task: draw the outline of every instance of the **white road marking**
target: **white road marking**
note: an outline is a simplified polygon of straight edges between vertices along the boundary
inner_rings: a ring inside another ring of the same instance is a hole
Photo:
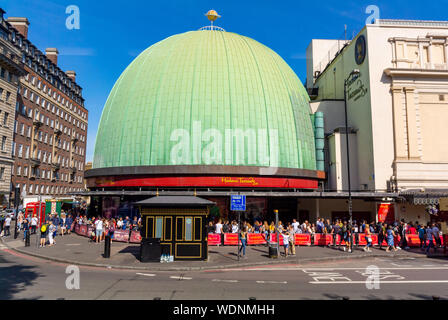
[[[425,283],[448,283],[448,280],[404,280],[402,281],[380,281],[380,284],[406,284]],[[365,281],[315,281],[311,281],[310,284],[364,284],[367,282]]]
[[[287,284],[287,282],[285,281],[256,281],[257,283],[264,284]]]
[[[79,243],[76,243],[72,244],[64,244],[67,246],[78,246],[82,244]]]
[[[390,263],[393,265],[399,267],[411,267],[411,265],[402,265],[394,263]]]
[[[244,268],[226,269],[221,269],[218,271],[301,271],[308,270],[325,271],[348,270],[365,270],[367,266],[363,267],[358,267],[336,268],[299,268],[295,267],[285,268],[279,267],[281,268],[250,268],[242,269]],[[379,266],[380,269],[389,270],[448,270],[448,267],[444,266],[436,267],[385,267]]]
[[[235,283],[240,281],[237,280],[226,280],[216,279],[211,280],[214,282],[224,282]]]
[[[157,276],[155,274],[151,274],[141,273],[137,273],[135,274],[145,276],[152,277]]]
[[[192,280],[192,279],[191,277],[175,276],[170,276],[171,279],[186,280]]]

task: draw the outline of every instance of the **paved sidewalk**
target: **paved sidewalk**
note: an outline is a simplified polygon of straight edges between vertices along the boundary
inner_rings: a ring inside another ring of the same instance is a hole
[[[236,253],[238,247],[228,246],[209,246],[209,261],[177,261],[169,263],[156,262],[146,263],[139,262],[139,245],[119,242],[112,242],[110,258],[103,258],[104,242],[97,244],[84,237],[75,234],[55,237],[56,245],[50,247],[38,248],[35,235],[31,236],[31,247],[25,247],[22,234],[16,239],[11,236],[2,239],[4,245],[18,252],[54,261],[72,264],[105,267],[125,269],[136,269],[158,271],[185,271],[241,267],[281,263],[298,264],[303,264],[311,262],[372,257],[402,257],[423,258],[427,257],[422,250],[416,248],[408,251],[402,250],[395,252],[387,252],[374,248],[371,253],[364,252],[361,247],[355,249],[353,253],[346,252],[330,247],[296,247],[296,256],[283,257],[283,247],[279,248],[282,255],[279,259],[269,259],[268,254],[268,248],[263,245],[246,247],[246,258],[238,261]],[[443,249],[439,249],[438,257],[443,257]]]

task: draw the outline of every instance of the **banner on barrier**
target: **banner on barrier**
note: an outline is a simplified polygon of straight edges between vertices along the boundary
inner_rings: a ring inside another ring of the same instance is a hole
[[[273,243],[277,243],[277,234],[275,233],[271,233],[270,236],[270,242]],[[279,245],[283,246],[284,245],[283,241],[283,237],[281,236],[280,235],[280,240]]]
[[[221,243],[221,235],[219,234],[209,233],[207,237],[208,245],[217,245]]]
[[[141,235],[139,231],[131,231],[130,243],[140,243],[142,238],[141,239]]]
[[[247,234],[248,245],[255,245],[262,244],[266,244],[265,235],[260,233],[251,233]]]
[[[238,245],[238,233],[224,233],[224,245]]]
[[[125,230],[115,230],[114,235],[113,241],[124,242],[128,242],[129,238],[129,231]]]
[[[314,237],[314,245],[323,246],[329,245],[333,244],[333,236],[330,234],[315,234]]]
[[[295,244],[301,246],[310,246],[311,244],[311,235],[309,234],[295,234]]]
[[[88,234],[88,229],[86,225],[80,225],[79,228],[79,233],[77,233],[83,236],[87,236]]]

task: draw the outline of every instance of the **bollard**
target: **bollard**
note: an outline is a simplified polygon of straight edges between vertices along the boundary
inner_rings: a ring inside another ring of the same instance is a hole
[[[106,235],[105,237],[104,254],[104,258],[110,258],[110,253],[111,239],[110,235]]]
[[[24,231],[26,232],[25,241],[25,247],[31,246],[30,245],[30,231]]]

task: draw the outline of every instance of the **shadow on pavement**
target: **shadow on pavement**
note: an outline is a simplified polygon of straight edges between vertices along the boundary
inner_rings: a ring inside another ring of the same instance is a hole
[[[133,255],[136,259],[140,261],[140,246],[139,246],[131,245],[133,246],[128,246],[117,253],[129,253]]]
[[[0,275],[0,300],[9,300],[14,299],[14,295],[26,290],[27,286],[31,286],[36,278],[44,276],[34,271],[35,267],[29,266],[16,265],[8,266],[1,266],[1,264],[7,264],[14,263],[4,258],[0,258],[0,266],[1,270]],[[38,296],[30,299],[37,299],[42,298]]]

